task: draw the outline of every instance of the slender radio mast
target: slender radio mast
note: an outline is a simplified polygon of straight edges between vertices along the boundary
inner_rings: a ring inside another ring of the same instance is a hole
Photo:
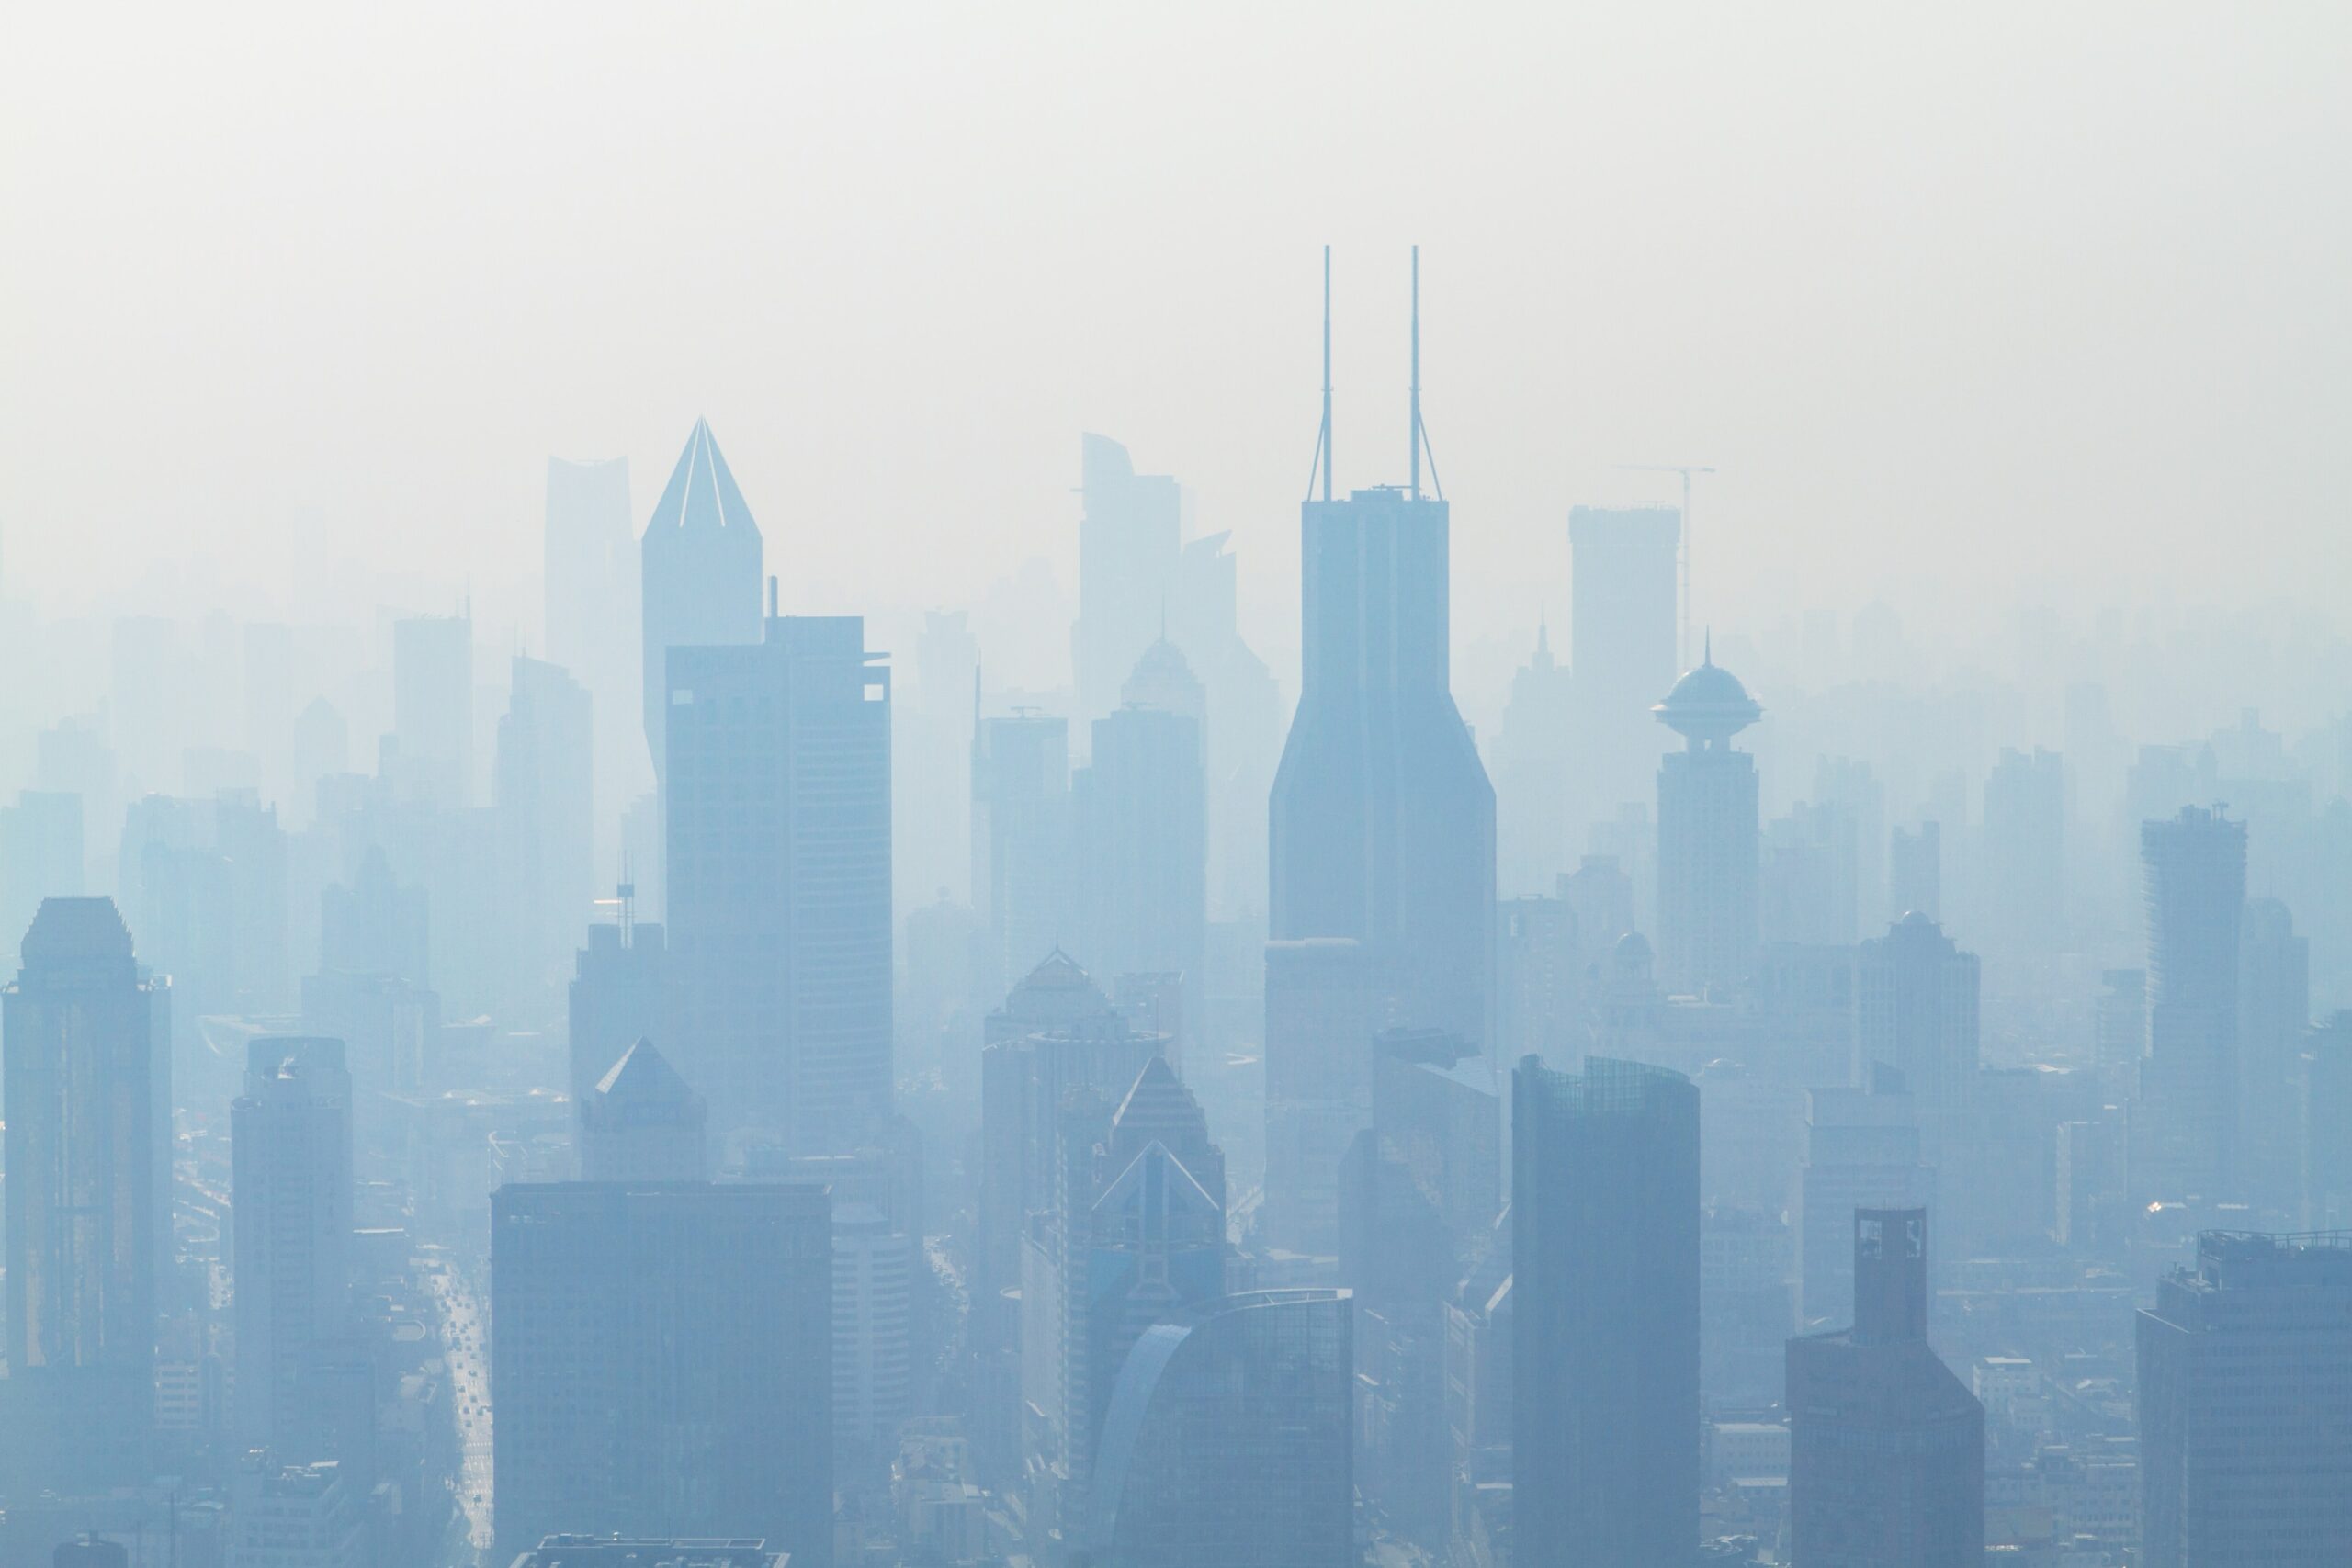
[[[1418,502],[1421,495],[1420,471],[1423,435],[1420,408],[1420,375],[1419,292],[1419,246],[1414,244],[1411,254],[1410,401],[1409,431],[1410,455],[1410,497]]]
[[[1333,499],[1332,454],[1333,427],[1331,359],[1331,308],[1330,246],[1325,245],[1324,250],[1321,428],[1318,446],[1322,483],[1322,500],[1328,503]]]

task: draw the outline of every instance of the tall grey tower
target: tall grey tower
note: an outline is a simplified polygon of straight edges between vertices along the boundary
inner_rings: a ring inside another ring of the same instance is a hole
[[[2147,1051],[2140,1065],[2141,1103],[2132,1122],[2130,1180],[2135,1199],[2234,1197],[2237,1101],[2240,954],[2246,874],[2246,824],[2227,819],[2221,808],[2188,807],[2171,819],[2143,822],[2142,832],[2148,929]]]
[[[1449,507],[1442,494],[1424,495],[1419,477],[1427,444],[1419,410],[1418,303],[1414,316],[1409,483],[1333,495],[1327,254],[1324,417],[1317,455],[1321,493],[1302,504],[1303,688],[1272,790],[1270,940],[1350,939],[1363,944],[1395,1024],[1442,1028],[1484,1046],[1489,987],[1489,931],[1496,887],[1494,791],[1450,692]]]
[[[1181,491],[1173,477],[1136,474],[1125,446],[1103,435],[1086,434],[1081,446],[1082,518],[1080,534],[1080,604],[1072,636],[1080,722],[1104,718],[1120,706],[1120,689],[1167,615],[1171,590],[1176,587],[1182,545]]]
[[[6,1439],[24,1459],[25,1489],[143,1483],[153,1408],[159,1280],[169,1247],[169,988],[141,979],[129,931],[109,897],[46,898],[22,942],[23,969],[0,1003],[0,1047],[5,1053],[7,1360]]]
[[[551,457],[548,469],[544,537],[544,658],[570,671],[590,694],[594,706],[594,798],[597,804],[595,849],[599,865],[616,869],[619,810],[644,789],[650,774],[638,736],[631,735],[628,718],[642,710],[642,659],[640,566],[626,458],[578,462]]]
[[[641,545],[644,724],[657,781],[665,786],[669,776],[666,751],[666,653],[673,647],[754,644],[762,641],[762,536],[706,421],[699,419],[649,522]]]
[[[1666,755],[1658,772],[1657,927],[1660,978],[1669,990],[1700,993],[1734,987],[1748,976],[1758,942],[1758,784],[1753,760],[1731,746],[1732,738],[1760,716],[1761,710],[1733,674],[1712,663],[1711,649],[1701,666],[1685,673],[1654,711],[1659,720],[1686,739],[1687,750]]]

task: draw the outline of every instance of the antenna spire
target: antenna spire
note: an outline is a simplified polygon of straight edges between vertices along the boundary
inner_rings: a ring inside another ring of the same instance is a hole
[[[1410,495],[1415,502],[1421,498],[1420,472],[1423,437],[1420,407],[1420,372],[1419,289],[1419,246],[1411,247],[1410,329],[1410,406],[1408,439],[1410,449]]]
[[[1331,358],[1331,248],[1327,244],[1324,248],[1321,424],[1318,444],[1323,502],[1329,502],[1333,499],[1332,452],[1333,432]]]

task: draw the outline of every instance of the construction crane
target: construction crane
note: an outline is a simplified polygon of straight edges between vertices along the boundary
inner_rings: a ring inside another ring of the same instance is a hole
[[[1662,472],[1680,475],[1682,489],[1681,513],[1678,546],[1678,568],[1679,600],[1679,638],[1680,659],[1685,669],[1691,668],[1690,638],[1691,622],[1690,591],[1690,544],[1691,526],[1691,482],[1693,475],[1716,473],[1713,467],[1698,465],[1644,465],[1622,464],[1617,467],[1625,471]]]

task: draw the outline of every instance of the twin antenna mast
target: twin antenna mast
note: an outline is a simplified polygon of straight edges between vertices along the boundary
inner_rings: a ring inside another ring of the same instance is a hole
[[[1421,413],[1419,289],[1419,246],[1411,249],[1410,378],[1408,446],[1409,453],[1409,498],[1422,500],[1421,468],[1425,455],[1437,498],[1443,499],[1442,487]],[[1308,500],[1316,499],[1317,478],[1320,481],[1320,499],[1327,503],[1334,500],[1332,386],[1331,371],[1330,247],[1326,245],[1323,255],[1323,315],[1321,422],[1308,490]]]

